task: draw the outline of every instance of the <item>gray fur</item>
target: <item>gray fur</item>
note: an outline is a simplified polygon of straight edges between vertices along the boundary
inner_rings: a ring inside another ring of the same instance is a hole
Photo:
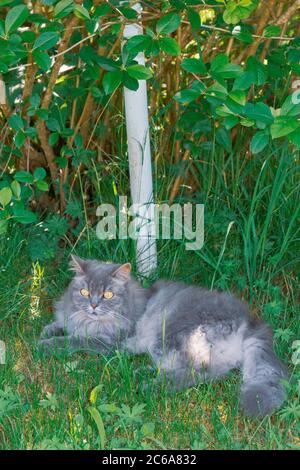
[[[252,416],[269,414],[283,403],[285,396],[282,379],[287,378],[287,371],[275,354],[272,347],[272,333],[266,325],[252,317],[246,304],[230,294],[218,292],[174,282],[158,281],[150,289],[144,289],[129,275],[130,265],[107,264],[94,260],[84,260],[73,256],[71,264],[76,274],[65,293],[55,306],[55,322],[45,327],[39,344],[42,351],[50,354],[57,350],[72,352],[80,350],[106,354],[117,348],[135,354],[148,353],[171,387],[178,389],[223,376],[233,369],[238,368],[242,370],[243,380],[241,391],[241,404],[246,413]],[[102,293],[108,290],[114,293],[113,299],[103,299]],[[80,289],[87,289],[90,293],[89,299],[80,295]]]

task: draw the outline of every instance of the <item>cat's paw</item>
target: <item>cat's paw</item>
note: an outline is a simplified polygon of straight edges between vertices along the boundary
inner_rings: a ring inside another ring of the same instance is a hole
[[[41,340],[50,338],[54,336],[59,336],[63,334],[63,329],[59,323],[57,322],[53,322],[52,324],[46,325],[42,331],[41,336],[40,335]]]

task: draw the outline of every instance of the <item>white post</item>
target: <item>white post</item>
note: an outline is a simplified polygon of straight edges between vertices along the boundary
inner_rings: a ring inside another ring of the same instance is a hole
[[[124,87],[125,108],[127,135],[130,178],[132,204],[137,206],[140,219],[140,230],[137,239],[137,267],[140,274],[147,276],[157,267],[157,258],[155,234],[154,206],[150,141],[149,132],[148,111],[147,88],[145,80],[139,80],[139,87],[137,91],[133,91]],[[136,35],[143,34],[143,29],[141,24],[127,24],[124,29],[124,38],[128,39]],[[145,58],[143,53],[139,53],[135,59],[140,64],[145,65]],[[137,3],[132,7],[140,14],[141,12],[141,5]],[[146,222],[141,224],[141,219]]]
[[[4,341],[0,340],[0,365],[4,365],[5,364],[5,360],[6,346]]]
[[[6,105],[6,93],[5,84],[3,80],[1,79],[1,75],[0,77],[0,105]]]

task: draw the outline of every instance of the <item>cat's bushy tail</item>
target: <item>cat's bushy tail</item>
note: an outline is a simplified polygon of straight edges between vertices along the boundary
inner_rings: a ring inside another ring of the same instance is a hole
[[[247,415],[254,416],[265,416],[281,406],[285,399],[285,389],[283,380],[288,378],[288,373],[286,368],[281,362],[273,351],[271,330],[264,324],[254,326],[246,336],[243,343],[243,362],[242,366],[243,376],[243,382],[241,390],[241,404]]]

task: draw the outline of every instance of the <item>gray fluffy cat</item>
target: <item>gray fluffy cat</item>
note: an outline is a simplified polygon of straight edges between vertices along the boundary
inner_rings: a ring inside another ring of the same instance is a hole
[[[100,262],[95,260],[86,260],[73,256],[71,264],[76,274],[65,293],[55,306],[55,321],[44,328],[39,345],[40,349],[48,355],[62,349],[68,352],[87,350],[105,354],[116,349],[129,351],[134,354],[149,353],[156,367],[161,370],[168,383],[178,389],[191,386],[196,383],[220,377],[235,368],[241,368],[243,376],[243,382],[241,390],[241,403],[245,412],[250,415],[265,415],[280,407],[286,397],[281,379],[287,378],[287,371],[275,354],[272,347],[272,334],[265,324],[251,316],[247,305],[230,294],[218,292],[174,282],[158,281],[150,289],[144,289],[130,275],[131,268],[129,263],[121,265]]]

